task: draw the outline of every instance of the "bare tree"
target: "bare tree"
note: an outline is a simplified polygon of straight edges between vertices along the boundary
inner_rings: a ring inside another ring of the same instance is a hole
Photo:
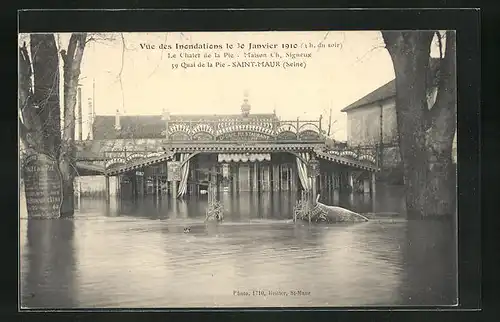
[[[61,216],[72,216],[74,212],[74,182],[76,163],[76,151],[74,143],[75,139],[75,111],[77,99],[77,91],[80,73],[81,64],[86,43],[87,33],[73,33],[69,41],[68,49],[60,51],[63,60],[64,82],[64,125],[62,151],[59,160],[59,164],[62,176],[63,188],[63,201],[61,211]]]
[[[446,40],[444,57],[439,61],[439,79],[437,96],[434,105],[429,107],[427,101],[427,95],[430,85],[426,80],[430,69],[430,46],[436,32],[431,31],[407,32],[398,32],[389,31],[381,33],[393,63],[396,77],[396,109],[400,151],[403,163],[405,182],[407,193],[406,200],[408,215],[422,217],[435,215],[442,216],[454,214],[456,207],[454,177],[452,158],[452,144],[456,129],[456,77],[455,72],[456,56],[455,33],[451,31],[446,32]],[[441,46],[441,34],[437,39]]]
[[[19,135],[27,154],[44,154],[57,161],[58,169],[61,174],[62,196],[62,203],[59,210],[60,216],[72,216],[74,211],[73,202],[73,182],[75,171],[75,149],[74,145],[75,129],[75,116],[76,96],[81,63],[86,41],[87,34],[76,33],[71,35],[67,50],[60,50],[63,60],[64,82],[64,125],[61,138],[61,123],[59,85],[59,61],[57,45],[54,34],[31,34],[29,38],[31,58],[25,43],[20,47],[19,56]]]

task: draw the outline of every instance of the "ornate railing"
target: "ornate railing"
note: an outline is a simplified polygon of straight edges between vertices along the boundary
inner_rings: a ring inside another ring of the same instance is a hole
[[[254,136],[258,141],[266,138],[270,140],[283,139],[301,139],[303,140],[323,138],[323,131],[321,127],[321,118],[318,120],[286,120],[280,120],[274,117],[269,117],[265,118],[232,118],[212,120],[197,120],[193,121],[179,120],[170,120],[166,122],[166,129],[163,133],[166,138],[174,141],[185,140],[224,140],[233,138],[236,139],[251,140]]]
[[[323,152],[337,156],[341,157],[345,157],[356,160],[361,161],[369,161],[370,163],[378,165],[380,156],[380,151],[378,146],[371,147],[363,146],[344,146],[340,147],[325,147]]]

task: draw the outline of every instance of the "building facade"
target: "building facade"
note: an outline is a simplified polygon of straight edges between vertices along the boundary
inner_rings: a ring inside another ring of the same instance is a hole
[[[396,110],[396,84],[394,79],[341,110],[346,113],[347,121],[347,145],[352,148],[373,149],[378,151],[379,159],[379,165],[382,169],[381,176],[387,175],[394,178],[389,179],[402,182],[402,176],[401,159],[399,149]],[[430,72],[428,77],[428,81],[431,85],[427,95],[427,101],[429,108],[432,107],[436,99],[437,91],[437,84],[439,72],[438,63],[438,59],[431,59],[430,64]],[[455,135],[453,157],[456,163],[456,137]]]
[[[141,116],[125,116],[118,113],[114,116],[94,116],[91,139],[81,143],[79,151],[80,170],[90,176],[99,177],[97,168],[102,167],[107,192],[115,191],[124,196],[139,196],[151,194],[166,194],[176,197],[201,194],[211,186],[219,191],[228,193],[253,192],[340,189],[346,187],[363,186],[369,193],[372,172],[377,170],[375,158],[369,155],[357,155],[343,151],[327,151],[321,127],[321,116],[315,120],[280,120],[275,113],[263,114],[250,114],[250,105],[245,97],[240,114],[222,115],[170,115],[167,111],[161,115]],[[318,167],[317,179],[311,175],[313,163]],[[79,185],[87,179],[81,175]]]

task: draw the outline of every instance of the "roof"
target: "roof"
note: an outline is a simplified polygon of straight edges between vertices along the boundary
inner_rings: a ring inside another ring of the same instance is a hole
[[[93,124],[93,138],[96,140],[103,139],[148,138],[163,138],[162,131],[165,131],[165,122],[163,121],[161,116],[153,115],[136,115],[132,116],[126,115],[121,115],[120,120],[121,130],[117,131],[115,128],[115,116],[96,115]]]
[[[346,112],[355,109],[377,102],[385,100],[396,96],[396,85],[395,78],[387,83],[353,103],[342,109],[341,112]],[[431,73],[427,76],[430,78],[429,81],[433,86],[437,86],[438,75],[439,69],[439,58],[430,58],[430,67]]]
[[[164,132],[166,128],[166,124],[161,115],[120,115],[120,120],[121,130],[115,130],[115,120],[116,116],[110,115],[96,115],[93,124],[93,140],[135,138],[135,139],[158,138],[164,138]],[[277,115],[272,114],[251,114],[245,117],[240,114],[216,115],[218,114],[194,115],[170,115],[170,122],[203,122],[208,120],[217,121],[240,120],[244,118],[252,120],[256,119],[270,121],[277,120]]]

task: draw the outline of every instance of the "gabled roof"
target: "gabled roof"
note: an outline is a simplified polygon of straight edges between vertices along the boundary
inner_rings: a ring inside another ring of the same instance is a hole
[[[165,131],[165,123],[160,116],[154,115],[133,115],[135,116],[123,115],[120,116],[120,122],[121,130],[115,130],[115,116],[96,115],[93,125],[93,138],[96,140],[106,139],[145,138],[163,138],[162,131]]]
[[[358,100],[341,110],[341,112],[346,112],[366,105],[384,100],[396,96],[396,86],[395,80],[391,80],[391,81],[380,87],[379,88]]]
[[[396,96],[396,85],[395,78],[387,83],[353,103],[342,109],[341,112],[346,112],[355,109],[377,102],[385,100]],[[438,77],[439,73],[439,58],[430,58],[430,69],[431,73],[429,73],[428,78],[429,83],[433,86],[437,86]]]

